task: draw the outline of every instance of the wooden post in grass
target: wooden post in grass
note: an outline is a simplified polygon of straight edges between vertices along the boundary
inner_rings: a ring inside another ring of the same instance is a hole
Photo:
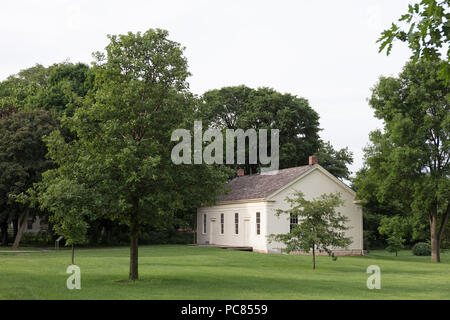
[[[313,244],[312,249],[313,255],[313,259],[312,266],[314,270],[315,268],[315,247]]]

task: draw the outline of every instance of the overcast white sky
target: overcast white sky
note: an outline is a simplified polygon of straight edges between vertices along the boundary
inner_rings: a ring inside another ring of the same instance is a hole
[[[408,0],[359,0],[231,1],[139,1],[135,0],[121,1],[15,1],[2,1],[0,9],[0,81],[22,69],[41,62],[45,66],[68,59],[73,62],[91,62],[91,52],[103,49],[107,43],[106,35],[147,30],[151,28],[161,28],[169,30],[170,38],[185,46],[191,73],[190,83],[192,92],[200,94],[210,89],[243,84],[252,87],[265,86],[307,98],[312,106],[320,115],[321,135],[324,140],[330,140],[337,149],[348,146],[355,156],[355,161],[350,170],[357,171],[362,165],[362,149],[368,142],[368,135],[371,130],[381,126],[381,122],[374,118],[366,100],[370,95],[370,89],[381,75],[396,75],[410,56],[407,46],[398,42],[389,57],[378,53],[377,39],[381,32],[407,10]]]

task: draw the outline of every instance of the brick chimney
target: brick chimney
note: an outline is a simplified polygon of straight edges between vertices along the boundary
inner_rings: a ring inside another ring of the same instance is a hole
[[[245,173],[244,169],[238,169],[237,172],[237,176],[240,177],[244,176],[245,174]]]
[[[317,156],[312,155],[310,156],[309,157],[309,165],[313,165],[318,164],[318,160]]]

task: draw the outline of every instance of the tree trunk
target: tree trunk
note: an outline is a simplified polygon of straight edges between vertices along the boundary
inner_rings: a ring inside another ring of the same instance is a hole
[[[12,222],[13,226],[13,238],[16,238],[18,231],[18,218],[14,218]]]
[[[108,221],[106,225],[106,244],[108,245],[112,245],[113,243],[113,233],[112,222],[110,221]]]
[[[315,247],[314,245],[312,249],[313,253],[313,260],[312,267],[314,271],[315,268]]]
[[[440,262],[440,244],[444,231],[449,220],[450,212],[450,203],[449,203],[446,210],[443,215],[440,226],[438,224],[438,211],[437,204],[430,216],[430,224],[431,246],[431,260],[434,262]]]
[[[8,223],[7,221],[3,221],[0,225],[1,235],[2,235],[1,242],[1,246],[8,246]]]
[[[28,215],[28,211],[23,215],[22,215],[18,222],[18,228],[14,243],[12,248],[15,249],[16,249],[19,247],[21,239],[25,231],[26,225],[27,227]]]
[[[437,212],[435,211],[431,214],[430,219],[430,225],[431,247],[431,261],[436,262],[440,262],[440,244],[438,230],[438,219]]]
[[[131,215],[130,222],[130,263],[129,276],[129,280],[138,280],[138,227],[137,216],[136,218],[135,213],[134,211]]]
[[[74,260],[74,246],[72,243],[72,265],[75,265]]]

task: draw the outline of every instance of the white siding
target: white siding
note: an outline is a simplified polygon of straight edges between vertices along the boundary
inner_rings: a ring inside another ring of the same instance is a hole
[[[265,252],[267,249],[265,237],[267,230],[266,202],[252,202],[248,203],[238,203],[199,208],[197,211],[197,244],[210,244],[236,246],[249,246],[256,250]],[[260,230],[260,235],[257,235],[256,226],[256,212],[260,212],[261,221]],[[239,213],[239,233],[235,235],[235,213]],[[203,235],[203,214],[207,214],[207,232]],[[224,234],[221,235],[220,216],[223,212],[224,216]]]
[[[354,204],[354,197],[353,193],[318,169],[309,172],[301,179],[292,185],[286,188],[269,199],[275,201],[270,204],[268,210],[269,214],[269,234],[285,233],[289,232],[289,217],[287,214],[277,217],[275,213],[277,209],[288,210],[290,205],[284,200],[288,196],[292,196],[296,189],[303,192],[306,199],[311,200],[325,193],[329,193],[340,192],[345,204],[337,210],[349,218],[348,225],[352,228],[346,232],[353,240],[352,244],[347,248],[350,250],[362,250],[363,244],[362,208],[358,205]],[[269,244],[268,251],[279,252],[283,245],[279,243]]]
[[[285,201],[286,196],[291,196],[296,189],[303,192],[306,199],[310,200],[326,193],[340,192],[345,204],[337,210],[349,218],[349,225],[351,229],[347,231],[347,235],[351,237],[353,242],[347,249],[361,251],[363,247],[362,207],[353,203],[355,193],[327,173],[322,172],[323,168],[317,166],[316,168],[307,172],[302,178],[269,197],[266,201],[242,201],[210,207],[205,207],[197,209],[197,243],[235,246],[251,246],[255,251],[280,253],[284,245],[276,242],[269,243],[267,238],[269,234],[289,233],[290,220],[288,214],[277,216],[275,214],[277,209],[288,210],[290,205]],[[260,235],[256,235],[256,212],[261,212],[261,230]],[[239,212],[239,234],[235,235],[234,214]],[[224,234],[220,234],[220,213],[224,214],[225,229]],[[207,214],[207,232],[203,235],[203,214]],[[246,240],[244,229],[246,221],[248,225],[248,236]],[[336,248],[341,251],[344,248]]]

